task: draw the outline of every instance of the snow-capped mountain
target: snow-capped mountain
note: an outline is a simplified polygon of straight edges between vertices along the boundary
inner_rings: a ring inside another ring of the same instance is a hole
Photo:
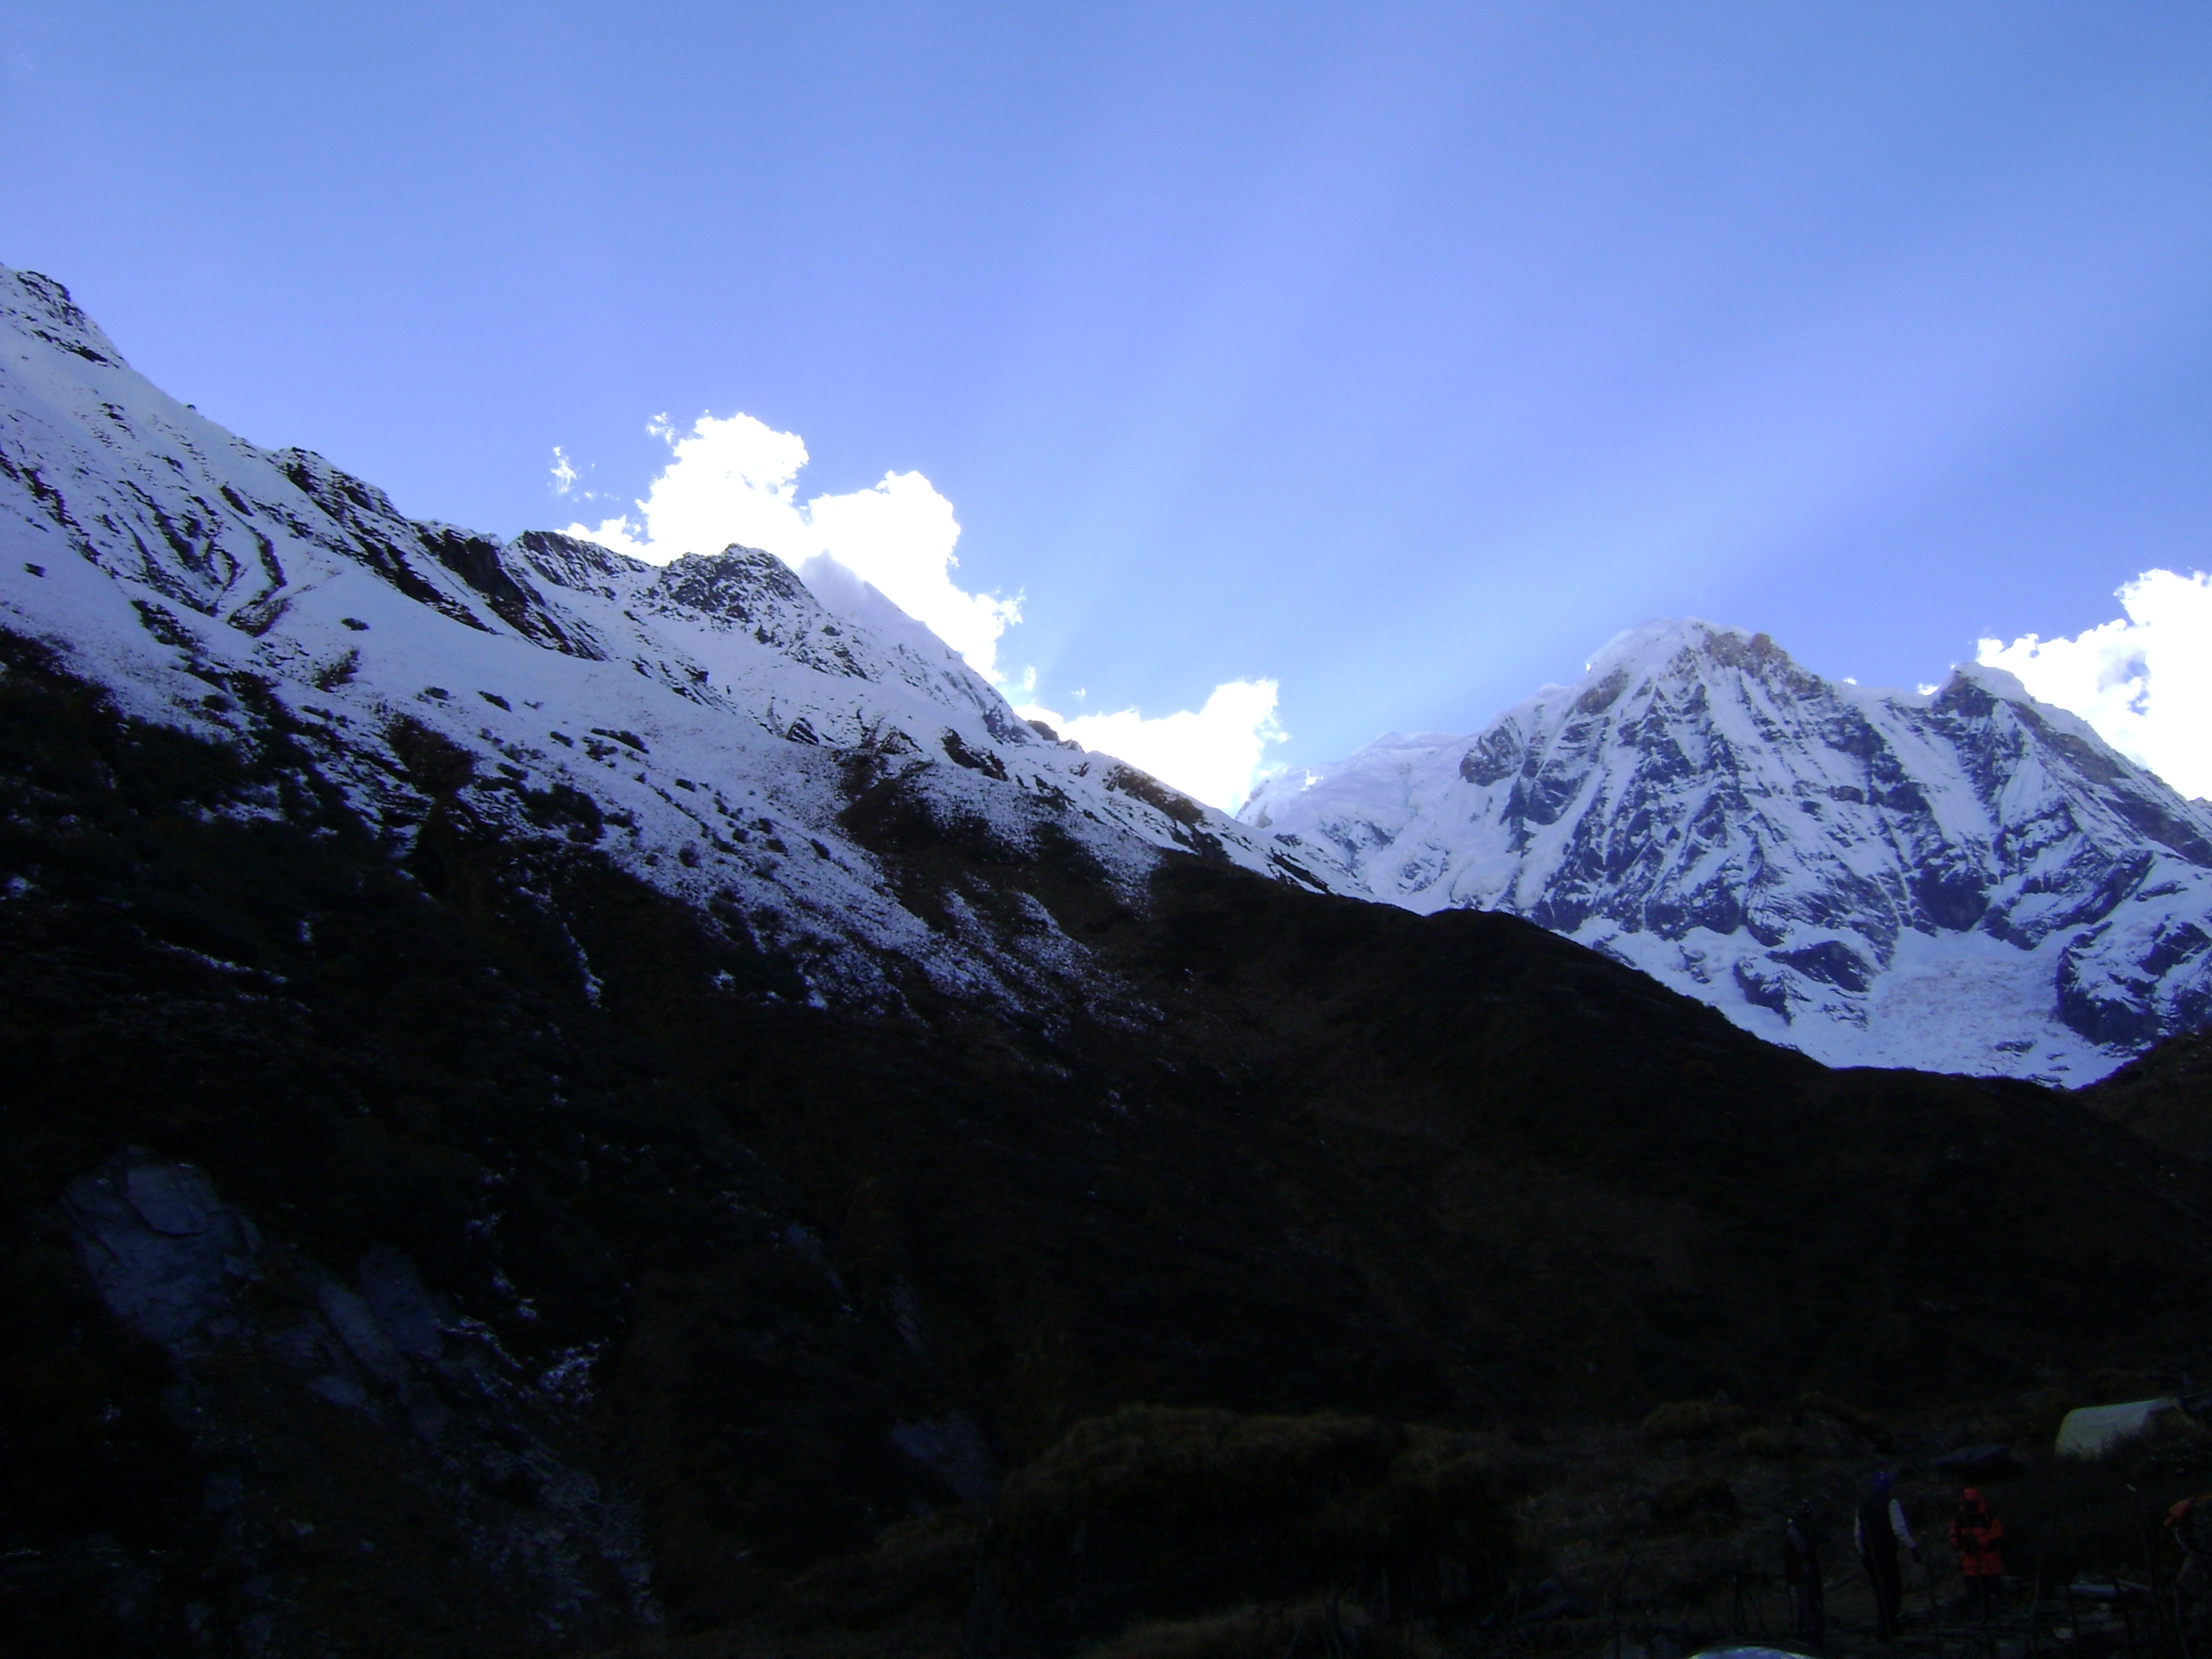
[[[1135,896],[1165,849],[1196,851],[1290,882],[1426,910],[1462,906],[1512,911],[1607,952],[1818,1058],[2085,1080],[2212,1008],[2212,811],[2185,801],[1998,672],[1966,668],[1933,696],[1867,690],[1810,676],[1763,637],[1695,623],[1652,624],[1607,646],[1578,686],[1543,691],[1473,738],[1387,737],[1341,764],[1269,783],[1234,820],[1030,726],[956,655],[874,590],[826,560],[795,574],[769,555],[738,548],[656,567],[550,532],[501,539],[401,515],[381,492],[305,451],[257,449],[149,385],[52,281],[0,269],[0,628],[46,643],[129,712],[214,735],[284,726],[362,817],[404,847],[429,814],[458,812],[492,834],[594,847],[629,872],[725,918],[794,965],[813,998],[883,1007],[922,988],[1032,1008],[1104,989],[1090,951],[1024,894],[902,868],[902,814],[1023,860],[1073,855]]]
[[[769,554],[737,548],[657,568],[557,533],[501,539],[402,516],[382,493],[308,452],[255,448],[151,386],[50,278],[0,269],[0,626],[52,646],[70,670],[109,689],[125,712],[217,735],[281,716],[364,817],[403,842],[442,793],[500,832],[591,842],[656,886],[742,918],[757,940],[795,959],[814,996],[895,1003],[908,975],[943,990],[1021,1000],[1050,982],[1082,979],[1084,954],[1037,906],[990,904],[956,890],[913,895],[852,823],[855,802],[895,790],[901,807],[1019,851],[1048,836],[1135,888],[1165,848],[1199,851],[1310,886],[1318,884],[1264,838],[1126,766],[1036,731],[957,655],[842,567],[818,562],[805,582]]]
[[[1454,907],[1508,910],[1578,940],[1717,1006],[1741,1026],[1836,1065],[1878,1064],[2084,1082],[2212,1012],[2212,813],[2117,754],[2077,717],[2033,700],[2008,673],[1963,666],[1932,694],[1869,690],[1810,674],[1765,635],[1688,620],[1632,629],[1601,649],[1576,686],[1546,688],[1471,737],[1389,734],[1340,763],[1269,780],[1238,814],[1340,886],[1423,913]]]

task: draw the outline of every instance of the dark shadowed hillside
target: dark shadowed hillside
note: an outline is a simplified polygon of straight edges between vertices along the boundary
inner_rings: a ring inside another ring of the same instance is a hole
[[[2078,1097],[2163,1149],[2200,1162],[2212,1158],[2212,1026],[2166,1038],[2148,1053],[2095,1085],[2079,1091]]]
[[[1209,1596],[1292,1596],[1455,1549],[1462,1589],[1498,1572],[1510,1436],[1641,1417],[1660,1401],[1722,1390],[1756,1407],[1820,1389],[1893,1413],[2174,1356],[2212,1284],[2212,1180],[2067,1097],[2021,1084],[1821,1068],[1623,968],[1508,916],[1410,913],[1302,891],[1190,854],[1130,895],[1075,845],[945,816],[858,755],[845,829],[883,860],[908,905],[1048,916],[1108,970],[1096,994],[1029,1011],[913,989],[907,1013],[872,1018],[807,1006],[796,971],[733,916],[647,888],[550,821],[538,837],[491,827],[431,749],[416,761],[423,823],[404,854],[353,815],[283,710],[240,675],[215,684],[248,735],[229,746],[130,720],[20,641],[0,678],[0,1181],[5,1182],[4,1620],[42,1651],[510,1652],[589,1649],[642,1629],[853,1620],[868,1594],[992,1651],[1070,1651],[1146,1612],[1203,1613]],[[1138,1549],[1194,1468],[1234,1469],[1256,1520],[1183,1531],[1194,1565],[1184,1601],[1154,1607],[1102,1565],[1048,1615],[1022,1601],[1021,1552],[1096,1525]]]

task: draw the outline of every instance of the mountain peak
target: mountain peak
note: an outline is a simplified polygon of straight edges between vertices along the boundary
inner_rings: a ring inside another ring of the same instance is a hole
[[[0,319],[10,319],[37,339],[83,359],[108,368],[128,368],[118,351],[96,324],[74,301],[64,284],[40,274],[0,266]]]
[[[1748,648],[1771,648],[1772,642],[1763,634],[1694,617],[1651,619],[1620,632],[1599,648],[1586,664],[1586,673],[1598,673],[1620,664],[1660,665],[1688,650],[1709,655]]]
[[[1424,912],[1457,907],[1513,910],[1714,1004],[1747,1028],[1837,1064],[1895,1064],[2086,1081],[2142,1046],[2212,1012],[2212,821],[2067,713],[2037,702],[2004,671],[1965,664],[1932,696],[1833,684],[1804,669],[1768,635],[1689,617],[1643,623],[1607,641],[1575,686],[1546,688],[1469,737],[1386,738],[1340,763],[1268,781],[1240,815],[1339,874],[1340,887]]]

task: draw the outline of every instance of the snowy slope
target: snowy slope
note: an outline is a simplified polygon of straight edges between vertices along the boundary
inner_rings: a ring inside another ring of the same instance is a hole
[[[468,813],[504,832],[592,843],[661,889],[742,914],[755,937],[795,957],[816,996],[887,1006],[916,974],[939,990],[1018,1001],[1085,982],[1088,959],[1035,904],[992,922],[956,892],[908,905],[890,871],[842,825],[856,793],[891,781],[933,815],[1018,850],[1048,831],[1136,893],[1163,849],[1186,848],[1315,885],[1264,838],[1112,760],[1042,738],[952,652],[847,571],[825,564],[810,571],[829,603],[770,555],[737,548],[657,568],[556,533],[500,539],[401,516],[382,493],[307,453],[249,446],[149,384],[49,278],[0,269],[0,628],[52,644],[72,671],[109,687],[125,711],[212,733],[246,729],[248,692],[306,723],[321,768],[400,847],[428,806],[422,757],[459,755]]]
[[[1648,623],[1606,646],[1576,686],[1543,690],[1472,737],[1388,735],[1340,763],[1266,783],[1238,815],[1350,890],[1425,913],[1453,906],[1509,910],[1591,945],[1717,1006],[1742,1026],[1833,1064],[1881,1064],[2087,1082],[2157,1038],[2212,1014],[2212,814],[2120,757],[2072,714],[2033,701],[2009,674],[1971,665],[1927,696],[1832,683],[1804,671],[1764,635],[1690,620]]]

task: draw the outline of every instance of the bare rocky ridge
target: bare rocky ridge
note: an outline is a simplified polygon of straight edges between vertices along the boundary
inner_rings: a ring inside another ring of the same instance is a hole
[[[1340,764],[1268,781],[1239,814],[1351,891],[1413,908],[1489,908],[1526,916],[1712,1004],[1747,1029],[1834,1064],[1888,1064],[2081,1083],[2212,1012],[2212,814],[2116,753],[2077,718],[2034,701],[2004,672],[1967,665],[1929,694],[1872,690],[1810,674],[1765,635],[1684,621],[1647,624],[1601,650],[1580,684],[1543,690],[1471,737],[1386,737]]]

